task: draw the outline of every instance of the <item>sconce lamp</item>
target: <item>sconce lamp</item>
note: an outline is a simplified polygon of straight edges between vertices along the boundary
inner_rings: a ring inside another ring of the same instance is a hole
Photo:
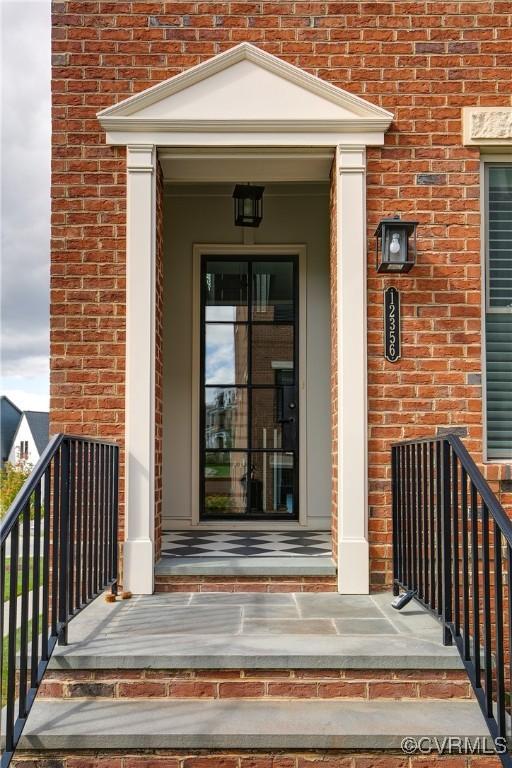
[[[394,217],[382,219],[379,223],[375,233],[376,241],[376,258],[377,272],[391,272],[395,273],[408,272],[414,265],[416,261],[416,230],[418,221],[402,221],[398,215]]]

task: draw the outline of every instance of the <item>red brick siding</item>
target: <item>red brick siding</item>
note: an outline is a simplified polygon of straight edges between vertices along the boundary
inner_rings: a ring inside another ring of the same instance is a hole
[[[38,694],[39,698],[128,698],[132,697],[223,698],[310,698],[399,699],[468,699],[474,697],[466,671],[394,670],[213,670],[94,670],[93,671],[53,670],[47,673]]]
[[[367,752],[353,753],[335,750],[311,752],[295,751],[225,752],[208,750],[200,752],[163,750],[125,753],[114,750],[106,752],[83,751],[70,753],[62,752],[17,752],[12,762],[13,768],[58,768],[428,768],[494,768],[500,768],[501,763],[498,757],[473,755],[469,756],[429,755],[408,757],[399,752]]]
[[[336,577],[330,577],[242,577],[177,576],[155,576],[155,592],[330,592],[337,591]]]
[[[125,173],[124,150],[106,147],[95,112],[242,41],[252,42],[294,64],[394,112],[395,118],[384,147],[368,149],[369,442],[371,578],[374,588],[390,583],[389,441],[434,432],[438,426],[458,425],[468,428],[468,446],[477,459],[481,459],[482,405],[480,386],[468,384],[468,374],[481,372],[480,343],[481,309],[478,150],[461,146],[461,107],[465,105],[511,105],[510,58],[512,34],[510,3],[502,1],[338,2],[150,2],[69,2],[53,3],[53,110],[51,374],[52,431],[67,430],[121,439],[124,431],[124,353]],[[409,276],[396,279],[402,291],[403,323],[403,359],[395,365],[385,362],[382,353],[382,288],[393,281],[376,275],[373,263],[373,230],[380,217],[394,212],[419,218],[419,264]],[[484,471],[497,491],[504,465],[491,464]],[[434,173],[440,176],[435,185],[418,184],[417,173]]]

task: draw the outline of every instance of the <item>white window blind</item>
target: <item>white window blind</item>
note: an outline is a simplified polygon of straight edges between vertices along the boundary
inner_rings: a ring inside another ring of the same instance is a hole
[[[487,456],[491,459],[512,459],[512,164],[486,164],[486,318],[486,389],[487,429]]]

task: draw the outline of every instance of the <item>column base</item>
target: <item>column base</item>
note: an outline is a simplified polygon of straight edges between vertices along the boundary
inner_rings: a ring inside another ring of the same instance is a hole
[[[358,594],[369,594],[369,545],[367,539],[343,539],[339,542],[338,555],[338,592],[345,595]]]
[[[154,547],[153,542],[149,539],[141,539],[137,540],[129,540],[124,543],[123,576],[123,589],[131,592],[134,594],[153,594],[154,590]]]

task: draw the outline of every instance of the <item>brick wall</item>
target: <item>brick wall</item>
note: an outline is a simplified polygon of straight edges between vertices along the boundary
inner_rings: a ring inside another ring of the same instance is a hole
[[[331,2],[74,2],[53,2],[52,348],[52,430],[67,430],[123,439],[124,356],[125,167],[123,150],[106,147],[95,112],[240,42],[245,40],[395,113],[385,147],[368,150],[369,319],[369,436],[372,584],[377,587],[390,582],[389,441],[433,432],[450,424],[467,430],[467,446],[478,459],[481,455],[482,419],[481,389],[472,375],[480,373],[480,270],[478,150],[461,146],[461,107],[465,105],[511,105],[512,10],[508,1]],[[419,264],[410,275],[393,280],[376,275],[373,264],[373,232],[378,219],[393,212],[419,219]],[[393,282],[402,288],[403,358],[397,365],[385,362],[382,353],[382,288]],[[495,463],[484,470],[497,491],[505,468]]]
[[[102,698],[166,698],[237,699],[241,698],[348,699],[366,700],[473,699],[474,695],[465,670],[393,670],[389,669],[369,670],[302,669],[264,670],[251,669],[239,670],[125,670],[114,669],[110,670],[52,670],[47,672],[38,694],[39,699]]]
[[[43,759],[38,752],[17,752],[12,762],[13,768],[46,768],[50,765],[54,768],[156,768],[378,768],[434,768],[500,768],[500,759],[495,756],[423,755],[405,756],[400,752],[390,751],[377,757],[369,752],[354,753],[334,750],[318,752],[267,751],[253,752],[227,751],[204,751],[200,752],[159,750],[124,753],[117,750],[106,752],[83,751],[70,753],[62,752],[47,752]]]

